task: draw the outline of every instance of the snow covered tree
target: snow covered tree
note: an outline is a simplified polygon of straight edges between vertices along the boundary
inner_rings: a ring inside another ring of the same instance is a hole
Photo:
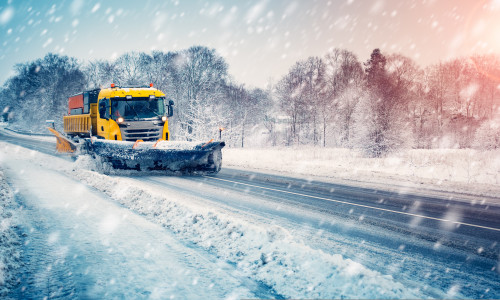
[[[251,131],[253,129],[261,130],[262,126],[268,119],[270,110],[274,109],[272,101],[271,96],[268,91],[258,88],[254,88],[249,91],[250,100],[247,105],[250,112],[250,118],[248,118],[246,126],[250,127],[249,132],[255,136],[256,133]]]
[[[245,147],[247,137],[253,134],[252,129],[257,127],[264,122],[266,114],[266,108],[270,106],[270,99],[268,94],[265,90],[257,89],[247,90],[244,86],[231,83],[226,86],[223,108],[225,112],[221,115],[226,118],[220,123],[225,129],[224,136],[227,143],[234,146]]]
[[[119,79],[116,83],[123,86],[143,85],[145,80],[143,71],[141,73],[141,57],[140,53],[132,51],[125,53],[118,58],[115,63],[117,68]]]
[[[414,87],[413,88],[414,97],[408,103],[409,116],[413,124],[413,134],[415,141],[415,146],[418,148],[430,148],[432,143],[432,112],[433,108],[430,96],[429,95],[429,76],[430,68],[417,71],[415,75]]]
[[[9,102],[15,114],[15,122],[17,126],[27,129],[43,129],[46,119],[54,119],[57,125],[62,126],[62,116],[67,113],[67,97],[81,91],[86,85],[86,79],[76,59],[65,56],[49,53],[42,59],[16,65],[16,74],[7,81],[5,88],[8,92],[5,96],[10,98]]]
[[[165,53],[160,51],[153,51],[150,55],[145,53],[140,53],[140,72],[147,83],[153,83],[153,85],[167,94],[167,98],[175,100],[178,98],[179,88],[180,77],[178,68],[176,63],[180,55],[176,52],[169,52]]]
[[[246,103],[249,101],[249,96],[248,92],[243,85],[239,85],[234,83],[228,83],[224,89],[224,97],[223,97],[225,112],[222,117],[221,121],[220,128],[224,128],[224,139],[228,145],[237,147],[240,144],[242,148],[244,144],[245,124],[249,116],[249,110]]]
[[[348,146],[348,147],[352,145],[351,141],[353,136],[355,133],[353,129],[355,121],[354,114],[358,105],[361,100],[366,98],[367,94],[359,85],[355,83],[351,83],[345,87],[340,95],[336,99],[336,104],[334,112],[336,113],[337,128],[340,134],[340,140],[339,142],[341,146]]]
[[[475,134],[473,145],[476,149],[487,150],[500,149],[500,123],[499,118],[497,119],[485,120],[479,127]]]
[[[118,66],[115,61],[99,60],[91,61],[86,64],[83,69],[88,84],[87,88],[109,87],[111,83],[119,84],[121,79],[120,70]]]
[[[194,46],[181,52],[177,62],[180,82],[176,82],[179,88],[179,92],[177,101],[178,121],[180,125],[178,135],[183,137],[189,140],[194,139],[204,139],[212,137],[217,134],[218,127],[221,122],[217,107],[221,104],[225,83],[228,77],[227,70],[227,65],[223,58],[216,53],[215,49],[211,49],[199,46]]]
[[[392,69],[388,70],[386,57],[381,53],[379,49],[375,49],[372,53],[370,59],[365,64],[367,96],[362,98],[357,106],[356,119],[356,130],[354,142],[354,146],[363,149],[369,156],[379,157],[404,147],[408,147],[408,142],[412,141],[410,134],[411,130],[405,113],[406,109],[406,99],[398,77]]]
[[[306,61],[302,62],[303,68],[304,85],[301,93],[304,93],[306,101],[305,121],[309,126],[309,131],[311,134],[313,144],[317,145],[320,138],[319,130],[320,120],[320,111],[322,107],[324,90],[325,66],[324,61],[318,57],[309,57]]]
[[[348,146],[351,135],[351,128],[353,124],[353,117],[354,110],[363,92],[363,88],[364,73],[362,67],[356,56],[352,52],[342,49],[334,49],[325,56],[326,65],[325,84],[325,89],[320,109],[323,122],[324,147],[326,144],[326,131],[328,123],[334,122],[335,130],[340,136],[340,145]]]
[[[101,74],[99,66],[99,63],[96,61],[89,61],[83,68],[83,72],[86,78],[86,80],[88,84],[87,88],[96,88],[100,86],[101,82]]]
[[[289,131],[287,144],[289,145],[293,143],[297,144],[310,142],[315,145],[319,142],[321,136],[319,130],[321,119],[325,119],[320,114],[328,114],[327,109],[327,104],[323,102],[324,98],[325,75],[325,65],[323,59],[316,57],[310,57],[306,60],[297,62],[283,78],[276,84],[276,94],[281,111],[289,118]]]
[[[264,109],[262,123],[265,128],[266,128],[268,136],[268,143],[272,146],[277,146],[279,142],[281,132],[279,132],[277,119],[280,114],[280,110],[278,107],[277,99],[274,92],[275,88],[271,80],[270,80],[266,88],[265,92],[266,98],[263,104]]]
[[[297,62],[291,69],[276,85],[276,93],[281,111],[289,118],[289,134],[287,134],[287,145],[296,144],[300,144],[300,126],[304,120],[304,113],[307,108],[306,96],[303,92],[305,82],[302,69],[303,65]]]
[[[434,128],[435,135],[438,139],[442,136],[443,128],[444,114],[443,116],[444,108],[445,96],[447,92],[448,88],[447,81],[447,76],[446,71],[441,61],[439,64],[432,66],[430,70],[429,81],[429,91],[428,95],[432,104],[433,104],[432,111],[432,115],[434,116],[435,130]]]
[[[500,105],[500,90],[499,86],[500,78],[500,57],[497,55],[475,55],[470,58],[470,63],[476,71],[477,81],[479,83],[478,96],[479,100],[477,107],[477,116],[480,120],[485,118],[490,119],[495,116]]]

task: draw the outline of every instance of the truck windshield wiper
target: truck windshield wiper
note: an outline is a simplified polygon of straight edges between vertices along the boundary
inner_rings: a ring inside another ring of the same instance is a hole
[[[148,106],[145,107],[156,116],[160,118],[162,117],[158,114],[152,109]]]
[[[140,119],[139,115],[135,109],[134,106],[130,105],[127,101],[125,101],[126,105],[133,111],[135,115],[134,120],[135,118]]]

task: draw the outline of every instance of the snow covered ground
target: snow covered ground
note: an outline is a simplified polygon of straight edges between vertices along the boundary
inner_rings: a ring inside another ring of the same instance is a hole
[[[271,148],[257,149],[223,148],[223,166],[246,169],[251,169],[284,174],[288,176],[308,177],[319,180],[360,186],[372,186],[384,189],[395,189],[416,188],[422,191],[448,191],[481,196],[499,197],[500,193],[500,150],[486,151],[478,151],[470,149],[442,149],[430,150],[422,149],[405,151],[399,154],[383,158],[365,158],[357,151],[349,149],[336,149],[316,147],[306,148]]]
[[[19,270],[20,252],[20,240],[19,233],[16,227],[19,225],[18,222],[19,207],[14,200],[14,193],[6,182],[4,174],[0,168],[0,298],[3,298],[7,297],[7,292],[15,285],[17,272]]]

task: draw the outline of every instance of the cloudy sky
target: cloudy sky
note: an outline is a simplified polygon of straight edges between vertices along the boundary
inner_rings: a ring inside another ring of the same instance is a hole
[[[380,48],[383,53],[400,53],[412,58],[423,67],[450,58],[466,56],[476,53],[500,53],[500,0],[307,0],[248,0],[244,1],[230,0],[211,1],[151,0],[134,1],[124,0],[91,1],[85,0],[48,1],[28,0],[0,0],[0,85],[13,73],[13,66],[17,63],[24,62],[42,57],[49,52],[60,53],[78,58],[83,62],[96,59],[112,59],[128,51],[149,51],[153,50],[172,51],[184,49],[194,45],[202,45],[214,48],[225,58],[229,65],[229,72],[237,82],[250,86],[263,87],[271,80],[277,81],[296,62],[311,56],[322,56],[333,48],[345,48],[354,52],[361,61],[366,61],[374,48]]]

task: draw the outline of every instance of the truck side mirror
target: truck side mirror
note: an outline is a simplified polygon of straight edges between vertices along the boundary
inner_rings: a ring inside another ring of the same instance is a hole
[[[104,103],[102,102],[100,103],[99,104],[99,112],[100,118],[104,118],[105,112],[105,108],[106,108]]]
[[[168,117],[172,117],[173,115],[173,110],[174,102],[173,100],[169,100],[167,108],[167,115]]]
[[[101,100],[99,103],[99,112],[100,118],[109,119],[108,108],[108,106],[106,104],[106,100]]]

